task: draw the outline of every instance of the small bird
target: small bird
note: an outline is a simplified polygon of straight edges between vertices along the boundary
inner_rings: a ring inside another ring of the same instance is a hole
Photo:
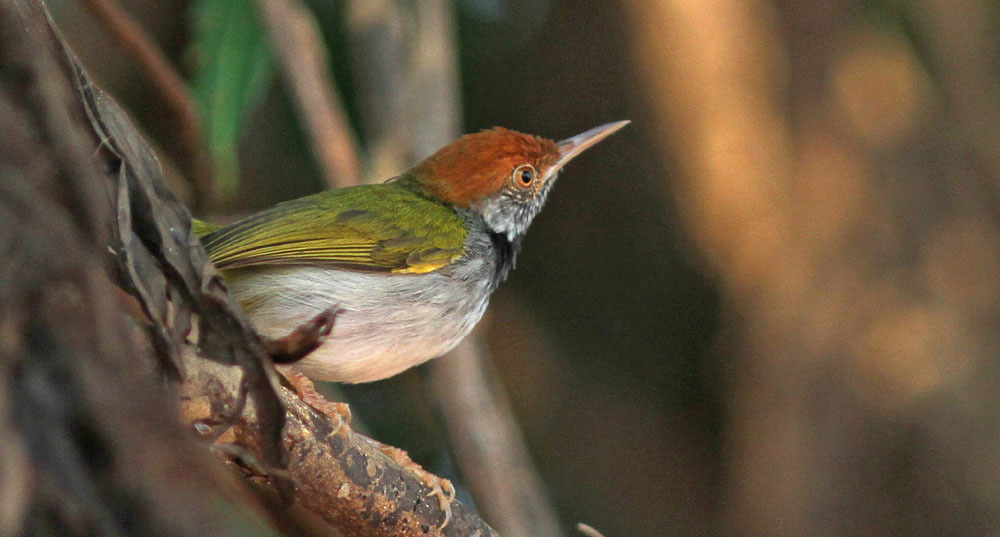
[[[451,350],[470,332],[486,310],[489,298],[514,265],[525,232],[542,207],[563,165],[630,122],[621,121],[603,125],[558,142],[498,127],[465,136],[444,147],[407,172],[381,184],[347,187],[288,201],[206,234],[202,241],[233,294],[250,315],[259,332],[268,337],[281,337],[333,307],[340,310],[332,336],[295,366],[312,379],[356,383],[383,379]]]

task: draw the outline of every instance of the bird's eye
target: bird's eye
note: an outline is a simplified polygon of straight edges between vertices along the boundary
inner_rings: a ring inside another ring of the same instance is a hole
[[[533,166],[526,164],[516,167],[513,173],[513,177],[518,184],[523,187],[530,187],[534,180],[536,172]]]

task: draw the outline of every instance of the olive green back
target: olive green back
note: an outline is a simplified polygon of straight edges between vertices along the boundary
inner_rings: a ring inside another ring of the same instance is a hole
[[[202,239],[215,265],[222,270],[261,265],[286,265],[291,264],[324,265],[347,269],[404,273],[424,273],[439,269],[462,256],[466,233],[465,220],[453,207],[424,195],[410,178],[405,177],[386,184],[357,186],[325,192],[286,202],[212,232]]]

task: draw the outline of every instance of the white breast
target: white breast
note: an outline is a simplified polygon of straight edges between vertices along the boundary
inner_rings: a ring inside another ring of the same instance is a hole
[[[331,336],[321,347],[296,365],[308,375],[318,379],[355,383],[383,379],[449,351],[470,332],[485,311],[491,291],[489,279],[479,276],[490,269],[484,261],[467,262],[451,270],[420,274],[393,274],[347,271],[305,266],[258,267],[232,275],[228,283],[231,291],[247,309],[261,333],[269,337],[282,337],[328,308],[337,307],[344,310],[337,320]]]

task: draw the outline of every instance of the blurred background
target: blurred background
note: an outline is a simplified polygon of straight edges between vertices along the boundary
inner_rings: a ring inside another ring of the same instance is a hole
[[[383,180],[406,169],[458,135],[497,125],[557,139],[618,119],[631,119],[633,124],[571,163],[527,237],[518,267],[496,294],[478,334],[507,396],[562,527],[584,520],[610,537],[750,535],[998,535],[1000,524],[1000,4],[986,0],[836,1],[551,0],[305,1],[291,17],[287,2],[220,0],[119,0],[122,9],[147,33],[182,77],[199,114],[203,156],[182,141],[191,132],[165,102],[163,85],[98,15],[106,0],[50,0],[50,10],[92,75],[129,110],[158,147],[177,190],[204,217],[218,221],[354,179]],[[343,387],[358,416],[377,439],[404,448],[429,469],[463,483],[427,370],[420,369],[372,386]],[[318,96],[294,77],[295,66],[314,51],[278,42],[297,33],[279,25],[297,20],[317,29],[330,88]],[[448,367],[449,356],[429,367]]]

